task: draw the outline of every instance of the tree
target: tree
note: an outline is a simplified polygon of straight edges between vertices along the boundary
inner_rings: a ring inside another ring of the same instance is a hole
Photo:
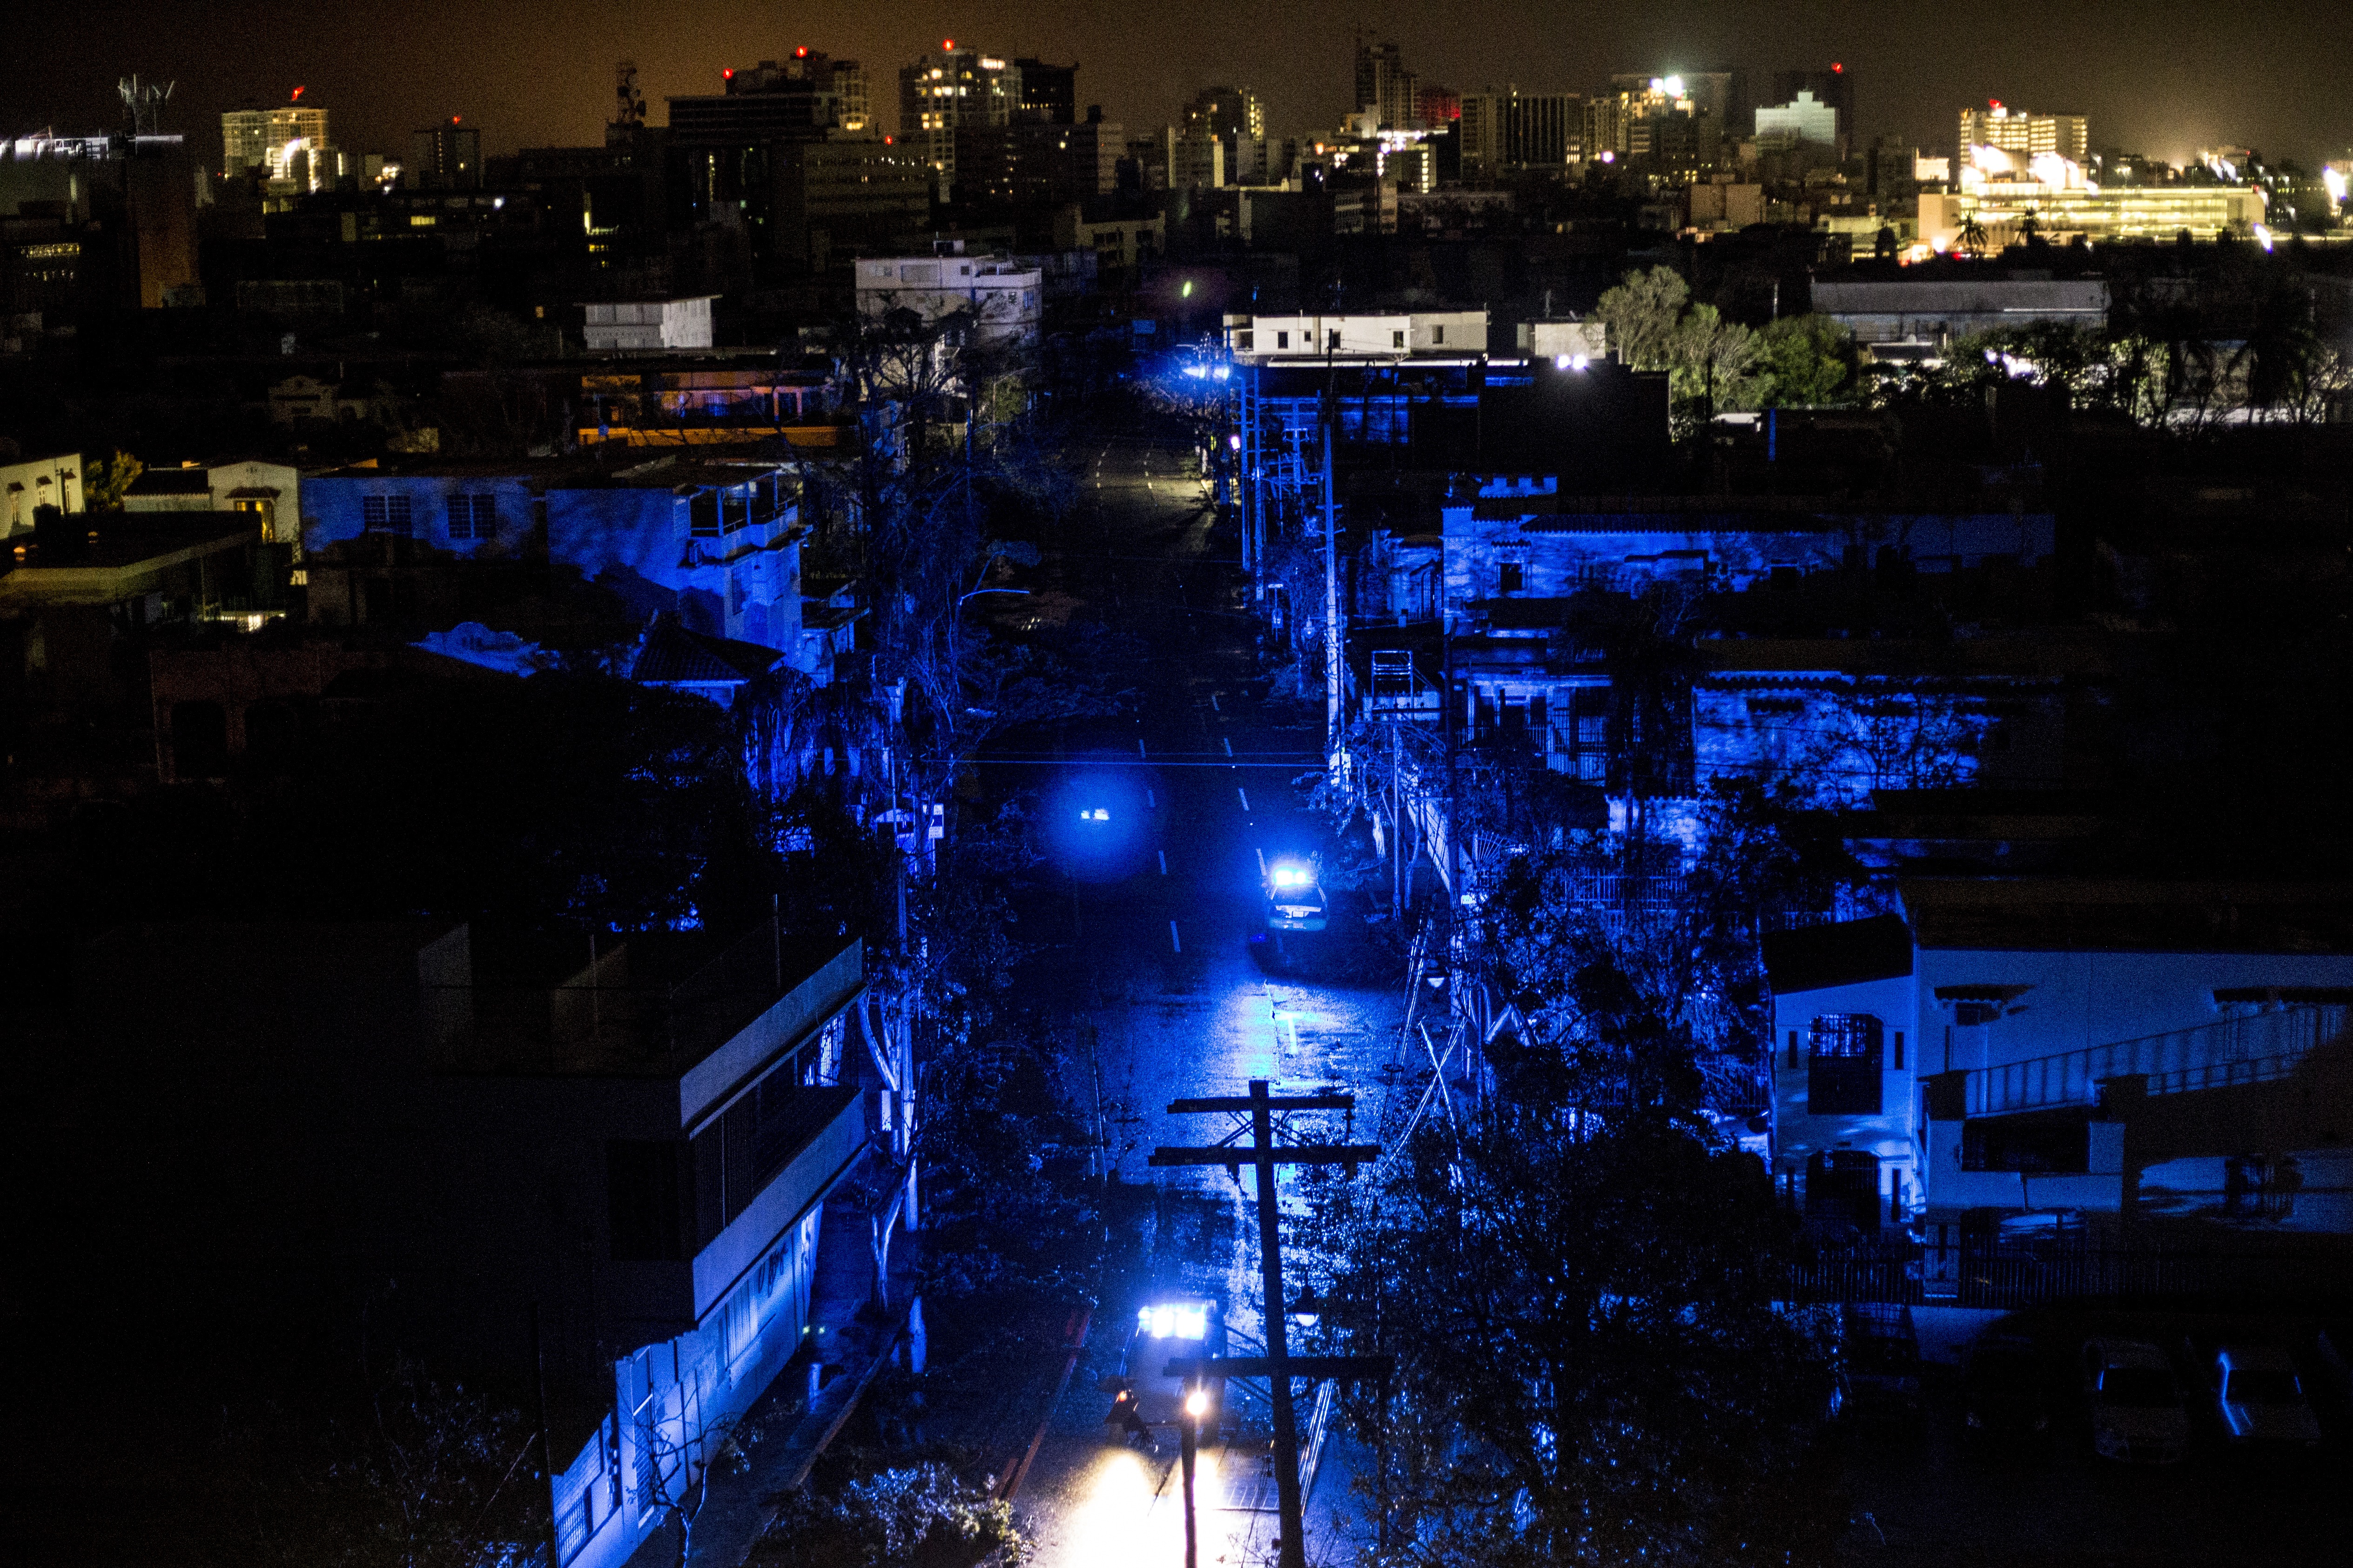
[[[546,1536],[545,1484],[533,1462],[539,1438],[520,1415],[461,1384],[438,1382],[412,1362],[395,1365],[370,1392],[364,1406],[330,1419],[274,1406],[242,1419],[224,1412],[217,1472],[223,1482],[222,1561],[285,1567],[332,1563],[353,1568],[466,1568],[527,1552]]]
[[[1720,400],[1730,404],[1741,395],[1748,373],[1760,356],[1754,331],[1743,325],[1725,320],[1715,306],[1699,303],[1687,311],[1672,334],[1667,353],[1678,393],[1696,403],[1700,421],[1713,417]]]
[[[1831,317],[1816,313],[1778,319],[1757,333],[1757,358],[1754,373],[1755,402],[1761,406],[1813,406],[1829,403],[1852,378],[1858,359],[1852,335]]]
[[[1584,1018],[1577,1039],[1519,1080],[1520,1095],[1454,1134],[1426,1125],[1397,1180],[1376,1195],[1331,1181],[1326,1220],[1341,1241],[1315,1347],[1394,1355],[1397,1371],[1383,1389],[1359,1388],[1344,1408],[1377,1464],[1376,1563],[1448,1565],[1794,1563],[1823,1560],[1840,1520],[1833,1489],[1811,1471],[1831,1384],[1810,1321],[1775,1307],[1794,1233],[1758,1161],[1706,1143],[1687,1114],[1689,1077],[1675,1071],[1673,1035],[1621,973],[1596,958],[1563,1000]],[[1596,1111],[1582,1094],[1597,1068],[1621,1087],[1609,1108]]]
[[[1672,268],[1659,265],[1645,272],[1628,272],[1618,285],[1601,294],[1594,313],[1603,323],[1623,363],[1635,369],[1665,369],[1673,364],[1675,332],[1690,297],[1687,284]]]
[[[1973,257],[1981,258],[1989,245],[1989,236],[1973,210],[1965,216],[1956,236],[1960,246]]]
[[[928,1463],[876,1472],[851,1481],[833,1495],[818,1495],[804,1489],[788,1495],[779,1514],[754,1545],[750,1561],[759,1568],[1014,1568],[1028,1556],[1028,1543],[1016,1528],[1009,1505],[996,1499],[987,1489],[961,1479],[945,1465]]]
[[[125,452],[117,449],[110,458],[102,459],[86,476],[83,489],[86,506],[95,511],[122,510],[124,497],[129,488],[144,471],[144,463]]]

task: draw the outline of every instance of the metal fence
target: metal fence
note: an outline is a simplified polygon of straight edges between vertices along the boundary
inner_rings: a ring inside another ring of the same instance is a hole
[[[1967,1115],[1978,1116],[2096,1101],[2104,1079],[2145,1077],[2151,1095],[2262,1081],[2288,1075],[2308,1052],[2345,1033],[2348,1009],[2341,1005],[2285,1008],[2024,1061],[1971,1070],[1967,1077]]]

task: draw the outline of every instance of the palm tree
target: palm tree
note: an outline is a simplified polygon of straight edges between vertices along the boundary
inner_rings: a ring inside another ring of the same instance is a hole
[[[1973,210],[1963,218],[1957,235],[1958,244],[1974,257],[1981,258],[1989,246],[1989,235]]]

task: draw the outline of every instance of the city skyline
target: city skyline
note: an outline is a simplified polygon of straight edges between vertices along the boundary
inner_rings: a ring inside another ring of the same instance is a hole
[[[1078,98],[1132,128],[1178,122],[1186,101],[1209,84],[1250,85],[1265,100],[1271,135],[1326,130],[1348,110],[1355,27],[1395,42],[1423,81],[1467,91],[1514,83],[1528,90],[1596,91],[1614,71],[1740,66],[1761,86],[1774,69],[1841,63],[1853,75],[1863,132],[1896,132],[1932,151],[1948,142],[1957,110],[1989,99],[2090,119],[2092,142],[2186,163],[2201,145],[2253,145],[2274,158],[2317,161],[2353,145],[2353,98],[2337,86],[2331,52],[2317,48],[2331,6],[2293,0],[2272,29],[2234,53],[2189,58],[2144,8],[2105,4],[2078,10],[2064,29],[1988,26],[1958,40],[1931,32],[1928,23],[1841,2],[1783,19],[1718,5],[1683,8],[1672,17],[1578,22],[1576,38],[1548,43],[1537,7],[1512,0],[1453,9],[1445,26],[1402,5],[1361,5],[1355,15],[1265,14],[1219,3],[1176,14],[1036,19],[1000,4],[914,6],[881,20],[844,5],[817,5],[786,17],[743,0],[601,5],[589,13],[522,0],[489,17],[447,0],[420,0],[401,9],[408,26],[347,37],[313,26],[279,37],[282,6],[240,0],[185,16],[102,2],[21,27],[24,67],[5,132],[100,129],[120,116],[113,82],[126,74],[177,82],[164,121],[209,158],[224,110],[283,103],[294,87],[334,112],[341,144],[398,154],[417,127],[460,114],[483,131],[486,153],[597,142],[609,103],[613,59],[633,58],[657,124],[666,98],[719,90],[721,70],[806,46],[864,62],[880,80],[949,37],[1000,52],[1079,62]],[[129,39],[100,54],[91,38]]]

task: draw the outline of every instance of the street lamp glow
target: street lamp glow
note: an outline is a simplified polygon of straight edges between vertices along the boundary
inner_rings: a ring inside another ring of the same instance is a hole
[[[1238,434],[1230,434],[1229,437],[1229,449],[1238,450],[1241,447],[1241,437]]]
[[[1207,1391],[1197,1389],[1187,1396],[1184,1406],[1186,1415],[1197,1420],[1206,1415],[1210,1405]]]

